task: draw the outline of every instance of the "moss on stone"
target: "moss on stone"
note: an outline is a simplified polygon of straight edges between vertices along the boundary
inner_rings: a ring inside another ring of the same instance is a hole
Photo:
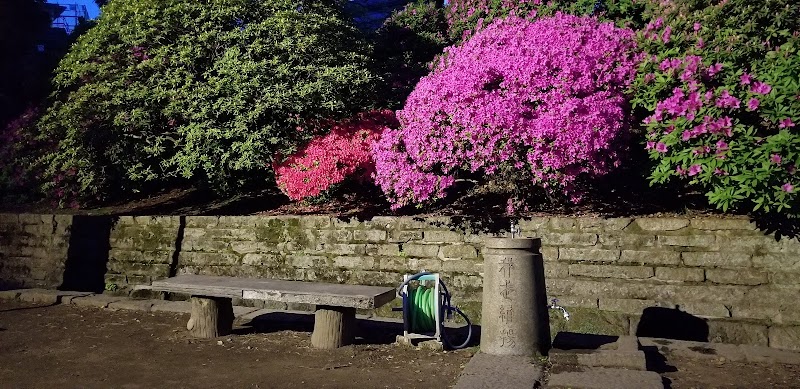
[[[285,220],[285,234],[286,240],[292,241],[296,243],[301,247],[307,248],[311,245],[311,241],[308,237],[303,229],[301,224],[300,219],[295,218],[291,218]]]
[[[256,240],[264,242],[280,242],[284,240],[283,230],[284,232],[284,223],[279,219],[271,218],[267,220],[266,224],[256,223],[255,228]]]
[[[570,315],[570,320],[566,321],[561,315],[561,313],[551,310],[549,314],[551,333],[551,337],[555,337],[558,332],[571,332],[602,335],[628,335],[629,331],[629,318],[623,314],[598,310],[589,308],[567,308]]]
[[[168,228],[159,224],[149,224],[144,227],[135,227],[122,229],[116,239],[123,238],[130,238],[132,243],[132,247],[145,251],[150,250],[148,251],[163,249],[174,243],[177,236],[177,228],[172,227]]]

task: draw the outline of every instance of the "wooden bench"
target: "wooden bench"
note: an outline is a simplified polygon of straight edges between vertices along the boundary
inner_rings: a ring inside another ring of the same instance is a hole
[[[233,319],[232,298],[263,300],[290,303],[306,303],[316,305],[314,329],[310,340],[314,347],[327,349],[340,347],[352,343],[354,338],[355,314],[357,308],[368,309],[377,308],[393,300],[396,292],[394,288],[384,287],[261,279],[195,275],[180,275],[175,277],[152,282],[151,290],[188,294],[191,295],[191,317],[186,327],[194,337],[209,338],[231,334]]]

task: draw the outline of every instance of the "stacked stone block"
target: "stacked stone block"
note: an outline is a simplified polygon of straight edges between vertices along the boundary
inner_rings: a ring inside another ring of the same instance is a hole
[[[180,227],[180,217],[176,216],[121,216],[114,221],[110,233],[110,248],[105,279],[107,284],[121,288],[139,285],[148,285],[154,280],[168,277],[173,263],[173,257],[176,252]]]
[[[766,236],[746,219],[694,218],[620,218],[616,219],[554,218],[533,219],[522,225],[524,235],[542,237],[549,295],[560,297],[564,305],[596,309],[610,317],[617,332],[624,332],[624,321],[628,321],[630,334],[634,334],[644,308],[657,307],[677,309],[707,320],[711,341],[768,345],[785,348],[800,348],[800,280],[798,273],[800,243],[795,239],[776,240],[773,236]]]
[[[61,284],[67,255],[72,217],[67,215],[9,214],[0,214],[0,288],[32,287],[55,288]]]

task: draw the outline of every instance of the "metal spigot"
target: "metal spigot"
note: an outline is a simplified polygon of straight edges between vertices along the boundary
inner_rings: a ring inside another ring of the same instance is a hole
[[[511,233],[511,237],[515,239],[516,235],[520,233],[520,230],[518,224],[517,224],[513,221],[511,221],[510,231]]]
[[[558,305],[557,306],[558,299],[554,298],[551,300],[551,304],[547,308],[552,309],[560,310],[562,313],[565,320],[568,321],[570,320],[570,316],[566,309]]]

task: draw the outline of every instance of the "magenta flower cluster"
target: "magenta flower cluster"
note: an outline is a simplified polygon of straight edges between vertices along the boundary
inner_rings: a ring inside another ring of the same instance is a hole
[[[375,180],[395,207],[440,198],[460,176],[475,173],[493,175],[505,169],[515,171],[514,175],[553,191],[561,191],[576,202],[581,195],[574,184],[581,175],[600,176],[618,164],[622,141],[628,133],[628,112],[625,91],[635,74],[638,61],[635,51],[634,32],[595,19],[557,13],[552,17],[532,21],[513,16],[495,22],[482,29],[461,45],[448,48],[431,73],[421,80],[398,115],[402,129],[385,131],[373,147],[376,169]]]

